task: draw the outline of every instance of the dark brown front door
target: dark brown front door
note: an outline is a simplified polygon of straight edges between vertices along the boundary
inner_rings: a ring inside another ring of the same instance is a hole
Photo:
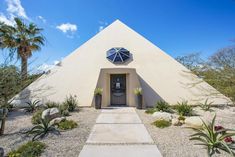
[[[111,95],[111,105],[126,105],[126,75],[124,74],[112,74],[110,79]]]

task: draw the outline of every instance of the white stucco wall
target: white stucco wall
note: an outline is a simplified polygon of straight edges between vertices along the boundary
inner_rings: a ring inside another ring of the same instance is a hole
[[[146,39],[119,21],[118,20],[99,33],[69,55],[62,61],[62,65],[52,69],[50,74],[44,75],[24,90],[29,93],[31,98],[38,99],[45,101],[49,100],[58,102],[62,102],[68,94],[77,94],[81,106],[90,106],[92,103],[94,90],[97,85],[101,70],[102,69],[116,69],[124,68],[135,69],[140,83],[143,89],[145,101],[147,106],[150,106],[154,104],[156,100],[163,99],[171,104],[175,104],[179,101],[186,100],[193,104],[202,101],[204,102],[206,98],[210,98],[209,101],[213,101],[216,104],[226,104],[231,101],[209,85],[190,73],[186,68],[164,52]],[[131,52],[134,57],[128,62],[121,65],[115,65],[106,59],[106,51],[114,47],[123,47]],[[192,87],[189,86],[196,82],[201,82]],[[217,93],[215,98],[214,93]]]

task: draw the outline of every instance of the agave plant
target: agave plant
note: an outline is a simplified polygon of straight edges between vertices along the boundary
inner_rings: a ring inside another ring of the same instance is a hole
[[[32,134],[34,135],[32,139],[32,141],[34,141],[40,138],[44,138],[46,136],[50,133],[55,133],[60,134],[59,130],[57,130],[55,126],[58,124],[50,124],[50,121],[46,119],[41,119],[41,123],[33,127],[33,128],[26,132],[25,133],[29,135]]]
[[[207,124],[202,119],[203,125],[204,126],[200,129],[196,128],[192,128],[196,133],[190,136],[190,140],[200,141],[194,145],[200,145],[204,146],[207,150],[208,154],[210,157],[215,154],[220,154],[222,150],[228,153],[233,156],[235,156],[235,152],[232,150],[235,150],[234,140],[233,142],[232,137],[233,135],[234,137],[235,133],[234,130],[221,128],[219,129],[215,126],[215,122],[216,116],[215,114],[211,123]]]
[[[30,112],[31,113],[35,111],[36,111],[36,110],[38,106],[37,105],[41,102],[38,100],[34,100],[33,102],[31,101],[25,103],[28,105],[25,110],[27,111],[25,112]]]
[[[207,111],[211,111],[211,104],[212,106],[213,102],[208,102],[208,99],[206,99],[204,103],[201,103],[199,104],[202,110]]]

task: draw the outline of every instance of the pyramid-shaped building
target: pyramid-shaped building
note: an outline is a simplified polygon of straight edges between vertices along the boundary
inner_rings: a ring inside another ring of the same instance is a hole
[[[191,104],[195,104],[203,102],[207,99],[215,104],[226,104],[231,102],[228,98],[221,94],[211,86],[193,74],[186,68],[145,38],[118,20],[117,20],[93,37],[61,61],[61,63],[42,76],[17,95],[12,103],[21,104],[29,99],[38,99],[43,102],[50,101],[60,102],[64,101],[65,97],[71,94],[77,96],[80,106],[89,106],[94,105],[94,90],[98,87],[103,88],[102,102],[102,106],[119,105],[136,106],[137,102],[133,89],[141,87],[143,91],[144,106],[153,106],[158,100],[163,100],[173,105],[182,101],[187,101]]]

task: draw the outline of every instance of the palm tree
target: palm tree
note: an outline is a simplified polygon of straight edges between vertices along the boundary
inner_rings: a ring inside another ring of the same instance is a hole
[[[9,54],[14,54],[14,52],[17,52],[17,57],[22,60],[21,61],[21,75],[23,81],[27,78],[28,68],[28,58],[32,56],[32,52],[40,50],[42,45],[44,45],[44,43],[45,39],[41,33],[43,29],[37,27],[35,24],[31,23],[27,25],[19,18],[15,18],[14,20],[15,22],[15,26],[11,26],[3,24],[0,25],[0,48],[5,48],[9,49],[11,53]]]

